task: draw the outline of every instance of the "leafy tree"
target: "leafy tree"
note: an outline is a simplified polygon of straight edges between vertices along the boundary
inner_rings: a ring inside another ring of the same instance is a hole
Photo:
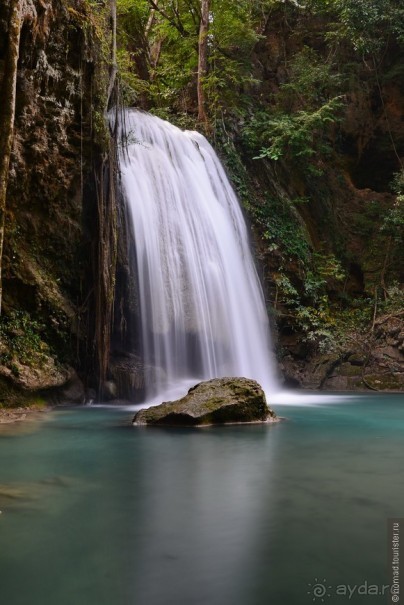
[[[330,3],[335,9],[339,17],[339,24],[334,28],[338,35],[350,41],[355,49],[365,55],[371,53],[377,53],[384,48],[390,35],[396,36],[400,42],[404,42],[404,8],[400,0],[335,0]]]
[[[197,84],[198,108],[198,121],[207,123],[207,118],[205,106],[205,101],[204,80],[206,77],[208,69],[208,38],[210,10],[210,0],[201,0],[201,14],[199,30],[198,51],[198,61]]]
[[[341,95],[333,96],[338,90],[341,78],[330,62],[326,62],[312,49],[305,47],[291,59],[289,66],[289,80],[280,86],[273,105],[256,112],[244,130],[244,137],[248,145],[260,153],[255,159],[269,158],[273,160],[286,159],[306,160],[319,153],[324,154],[330,151],[329,127],[339,120],[343,99]],[[313,171],[313,165],[305,163],[305,168]]]
[[[120,49],[128,49],[136,65],[136,70],[145,83],[142,93],[147,89],[148,97],[153,106],[182,109],[197,105],[200,120],[204,121],[207,113],[212,115],[220,109],[236,104],[244,86],[252,81],[250,55],[260,35],[259,30],[264,7],[274,3],[269,0],[242,1],[235,4],[229,0],[138,0],[118,0],[118,17],[120,25]],[[135,86],[139,94],[139,81]]]

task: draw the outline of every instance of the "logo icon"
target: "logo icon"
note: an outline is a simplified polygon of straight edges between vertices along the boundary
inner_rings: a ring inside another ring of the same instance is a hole
[[[332,596],[328,591],[333,587],[329,585],[324,577],[321,582],[318,578],[315,578],[314,581],[308,584],[309,590],[307,591],[307,595],[312,596],[312,602],[320,602],[324,603],[326,598]]]

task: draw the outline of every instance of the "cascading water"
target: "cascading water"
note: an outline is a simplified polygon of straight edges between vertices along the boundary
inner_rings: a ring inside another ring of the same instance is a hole
[[[182,396],[186,391],[184,382],[189,386],[201,380],[224,376],[243,376],[256,379],[268,392],[276,390],[274,363],[271,357],[269,327],[262,291],[249,248],[247,230],[238,201],[219,160],[207,140],[197,132],[183,131],[165,121],[145,113],[129,110],[125,115],[128,143],[120,158],[123,188],[133,226],[136,254],[136,267],[139,291],[143,354],[145,363],[162,368],[163,372],[158,372],[154,392],[146,395],[159,401],[170,396]]]

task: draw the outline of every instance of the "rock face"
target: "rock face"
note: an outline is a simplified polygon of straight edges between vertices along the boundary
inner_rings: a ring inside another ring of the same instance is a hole
[[[42,364],[32,367],[15,361],[12,370],[0,364],[0,375],[7,379],[11,379],[14,384],[24,390],[33,392],[52,388],[56,387],[60,387],[68,382],[69,377],[67,368],[58,367],[52,357],[43,355]]]
[[[92,175],[102,162],[107,143],[103,117],[108,69],[102,56],[103,10],[98,4],[93,14],[91,4],[85,0],[25,0],[23,12],[28,14],[21,33],[16,91],[16,108],[13,145],[8,186],[3,259],[3,306],[0,321],[0,404],[10,405],[20,398],[20,403],[25,405],[27,394],[66,385],[68,399],[80,401],[83,397],[83,389],[77,381],[74,387],[69,382],[67,366],[73,364],[82,377],[93,373],[93,354],[87,344],[92,340],[95,329],[95,298],[93,294],[92,262],[97,257],[97,204]],[[1,0],[0,5],[0,98],[3,92],[4,59],[7,47],[10,0]]]
[[[295,360],[291,355],[285,356],[281,363],[281,369],[288,380],[290,386],[297,386],[310,389],[362,391],[390,391],[395,392],[404,390],[404,344],[403,311],[395,314],[384,315],[377,319],[372,332],[361,334],[355,334],[355,342],[349,342],[346,348],[341,347],[339,351],[326,354],[319,354],[308,359]]]
[[[110,364],[110,373],[116,385],[117,392],[115,396],[119,398],[134,402],[139,402],[144,400],[146,389],[156,383],[157,379],[164,379],[165,373],[163,369],[158,367],[147,364],[138,356],[128,353],[112,357]]]
[[[259,384],[253,380],[242,378],[221,378],[202,382],[191,388],[186,396],[179,400],[171,402],[165,402],[158,406],[141,410],[136,414],[133,420],[133,425],[199,426],[218,424],[259,422],[272,421],[276,419],[275,413],[267,406],[265,395]]]

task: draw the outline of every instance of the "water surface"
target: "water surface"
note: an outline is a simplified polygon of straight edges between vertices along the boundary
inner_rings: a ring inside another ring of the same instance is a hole
[[[35,433],[0,436],[0,602],[9,605],[283,605],[299,605],[312,602],[353,603],[382,603],[388,600],[374,594],[345,596],[336,593],[336,586],[382,586],[389,582],[387,551],[387,518],[404,516],[404,396],[374,395],[327,401],[306,396],[303,402],[277,406],[276,411],[288,420],[277,425],[217,427],[198,429],[131,428],[131,411],[97,408],[56,411]],[[314,584],[323,584],[328,588],[323,600],[313,594]]]

